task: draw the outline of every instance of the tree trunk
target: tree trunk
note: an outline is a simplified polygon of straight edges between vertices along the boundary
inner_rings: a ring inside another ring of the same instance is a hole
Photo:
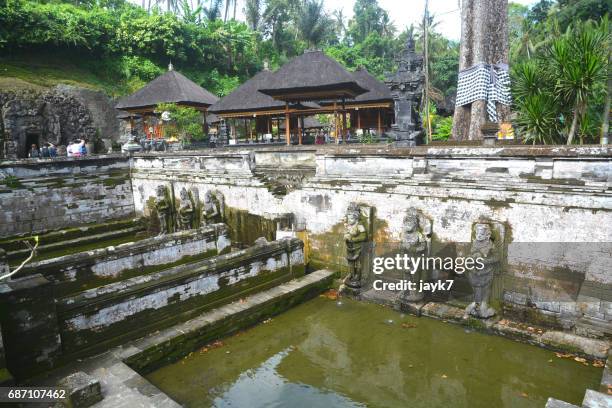
[[[612,62],[612,52],[609,57],[608,67],[608,71],[607,92],[604,109],[602,117],[602,125],[601,130],[600,143],[604,144],[604,138],[607,138],[609,130],[609,125],[610,109],[612,94],[612,75],[610,75],[610,65]]]
[[[462,19],[459,67],[460,71],[482,63],[492,64],[508,62],[507,0],[464,0],[462,7]],[[479,127],[487,120],[486,101],[481,100],[465,106],[457,106],[454,113],[452,137],[455,140],[479,140],[483,138]],[[509,107],[497,105],[497,109],[500,122],[506,121],[509,114]]]
[[[567,145],[571,145],[576,131],[578,121],[579,113],[579,108],[580,107],[576,106],[574,111],[574,115],[570,129],[569,134],[568,133]]]
[[[226,0],[225,4],[225,8],[224,21],[225,22],[227,21],[228,13],[229,13],[229,9],[231,0]]]

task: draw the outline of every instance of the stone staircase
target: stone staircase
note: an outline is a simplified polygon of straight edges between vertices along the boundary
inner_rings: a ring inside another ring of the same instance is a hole
[[[282,168],[270,166],[257,166],[253,173],[254,177],[263,183],[275,198],[282,198],[290,192],[301,187],[304,182],[315,175],[316,168],[308,166],[294,166],[290,168]]]

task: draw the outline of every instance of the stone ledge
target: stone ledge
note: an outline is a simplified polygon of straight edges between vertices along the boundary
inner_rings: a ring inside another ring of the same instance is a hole
[[[570,352],[593,359],[603,359],[607,357],[610,350],[610,343],[605,340],[600,340],[582,337],[572,333],[567,333],[534,326],[528,326],[524,324],[494,317],[490,319],[483,320],[470,317],[466,317],[463,309],[443,303],[429,302],[421,308],[422,315],[463,325],[479,330],[550,349],[558,351]]]
[[[579,408],[578,406],[559,400],[553,398],[549,398],[545,406],[545,408]]]
[[[612,408],[612,396],[588,389],[587,390],[582,404],[583,408]]]

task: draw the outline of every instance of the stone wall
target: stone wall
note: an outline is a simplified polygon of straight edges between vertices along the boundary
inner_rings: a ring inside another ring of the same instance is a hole
[[[346,208],[353,202],[375,207],[374,240],[379,247],[399,240],[406,209],[413,207],[432,220],[433,240],[440,245],[471,242],[473,224],[482,217],[504,226],[507,258],[505,298],[509,313],[517,313],[529,321],[545,319],[568,328],[577,328],[586,321],[601,323],[609,330],[612,293],[612,276],[606,266],[612,238],[612,199],[610,191],[612,149],[604,147],[520,147],[490,148],[468,147],[421,147],[409,149],[389,149],[377,147],[302,149],[256,149],[252,152],[225,149],[214,155],[187,154],[153,157],[135,156],[132,179],[136,212],[140,214],[159,183],[171,183],[174,189],[218,190],[224,195],[226,206],[271,219],[291,212],[296,225],[304,229],[312,267],[345,270],[343,225]],[[312,172],[282,194],[275,190],[274,178],[283,178],[292,161],[299,168],[311,166]],[[535,243],[530,254],[521,254],[521,243]],[[561,253],[543,248],[548,242],[564,248]],[[567,250],[575,243],[576,248],[571,261],[567,261]],[[266,180],[261,177],[258,157],[268,173]]]
[[[74,158],[51,159],[36,161],[11,161],[0,163],[0,237],[4,237],[61,228],[73,227],[107,220],[131,217],[134,212],[131,182],[129,175],[129,160],[124,156],[93,156],[89,158],[78,159]]]
[[[57,303],[63,349],[73,351],[89,348],[99,349],[107,343],[116,343],[132,337],[138,337],[146,333],[195,316],[209,309],[303,275],[304,271],[303,243],[296,239],[287,239],[258,245],[247,249],[211,258],[183,267],[177,267],[93,289],[62,299]]]
[[[58,297],[81,291],[85,288],[91,288],[104,285],[131,277],[143,275],[169,267],[175,264],[207,258],[228,252],[230,244],[227,228],[224,224],[217,224],[199,229],[176,232],[171,234],[155,237],[80,253],[72,254],[27,264],[17,277],[33,274],[41,274],[54,284],[54,294]]]

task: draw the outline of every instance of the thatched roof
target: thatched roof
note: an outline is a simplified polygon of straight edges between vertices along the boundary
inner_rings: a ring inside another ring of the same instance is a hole
[[[368,72],[365,68],[359,67],[356,71],[352,73],[359,85],[368,90],[369,91],[356,97],[354,101],[357,102],[382,102],[393,101],[393,99],[389,89],[385,83],[379,80]]]
[[[284,108],[286,103],[276,100],[269,96],[259,92],[260,88],[273,73],[267,70],[263,70],[250,79],[245,82],[232,92],[209,107],[209,111],[217,113],[242,112],[246,112]]]
[[[152,81],[134,93],[120,100],[116,106],[117,109],[129,110],[134,109],[155,107],[159,103],[174,103],[192,106],[207,107],[218,101],[218,97],[206,90],[176,71],[170,70]]]
[[[287,101],[300,101],[344,98],[353,98],[368,91],[356,82],[354,77],[337,62],[326,55],[321,51],[306,51],[305,53],[292,59],[272,74],[258,91],[280,100]]]
[[[228,95],[222,98],[216,103],[209,107],[208,111],[213,112],[218,114],[246,112],[269,111],[278,110],[280,114],[285,108],[285,102],[273,98],[258,91],[262,85],[266,83],[272,77],[273,73],[268,70],[263,70],[250,79],[245,82]],[[319,107],[316,103],[308,102],[290,105],[290,109],[315,109]]]
[[[365,88],[369,91],[358,96],[353,100],[348,103],[352,104],[386,102],[393,102],[393,99],[389,89],[386,84],[370,74],[365,68],[359,67],[356,71],[352,73],[353,76],[359,85],[364,88]],[[320,105],[330,105],[332,101],[321,101]]]

